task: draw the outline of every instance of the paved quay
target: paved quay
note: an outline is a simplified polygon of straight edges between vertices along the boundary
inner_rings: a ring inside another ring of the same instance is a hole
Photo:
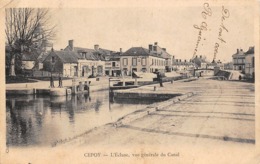
[[[27,92],[33,89],[50,89],[50,81],[36,81],[38,82],[30,83],[18,83],[6,84],[6,86],[5,86],[7,91],[21,91]],[[108,81],[108,77],[100,77],[98,81],[97,82],[96,78],[77,78],[76,80],[76,84],[79,84],[80,81],[84,82],[87,81],[91,81],[90,87],[90,91],[97,91],[107,89],[109,88]],[[68,80],[64,80],[62,81],[63,85],[63,88],[70,87],[73,85],[72,79]],[[58,82],[56,79],[54,82],[55,88],[58,88]]]
[[[173,84],[169,83],[165,83],[163,88],[158,87],[157,93],[161,90],[179,93],[185,93],[192,92],[195,94],[182,100],[166,106],[159,107],[143,116],[121,124],[113,123],[100,127],[94,129],[76,137],[69,141],[57,145],[57,147],[88,147],[95,148],[99,147],[111,149],[120,147],[120,150],[152,151],[168,148],[175,152],[179,152],[182,158],[175,159],[175,162],[183,163],[203,163],[209,160],[218,159],[218,163],[224,163],[228,161],[237,161],[234,163],[253,163],[256,161],[255,152],[255,91],[254,84],[250,83],[235,81],[222,81],[200,78],[200,79],[188,82],[176,81]],[[139,91],[152,90],[154,85],[133,89]]]

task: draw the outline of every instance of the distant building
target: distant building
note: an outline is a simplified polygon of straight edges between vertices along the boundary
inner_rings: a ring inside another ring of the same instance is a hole
[[[249,47],[249,49],[245,54],[245,74],[248,76],[252,76],[252,75],[255,71],[255,62],[254,51],[254,47]]]
[[[224,63],[224,70],[233,70],[233,66],[234,68],[233,63],[234,62],[227,62],[229,63]]]
[[[217,67],[221,70],[225,69],[224,68],[224,64],[219,60],[217,62],[213,61],[215,62],[207,63],[207,66],[205,66],[209,69],[215,69],[213,68]]]
[[[233,61],[233,70],[238,70],[242,72],[246,71],[245,70],[245,54],[242,49],[239,50],[238,48],[236,53],[232,55]]]
[[[194,63],[195,63],[195,64],[197,68],[197,69],[201,69],[202,68],[206,69],[208,64],[210,63],[206,61],[206,57],[203,57],[201,54],[199,58],[196,54],[196,57],[190,60]]]
[[[185,60],[183,61],[180,59],[175,59],[172,64],[173,70],[180,71],[192,70],[193,69],[196,67],[196,64],[190,61]]]

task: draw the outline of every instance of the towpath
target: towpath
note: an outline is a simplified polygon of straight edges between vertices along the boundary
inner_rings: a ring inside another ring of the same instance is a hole
[[[165,82],[163,90],[169,90],[181,93],[194,91],[195,95],[177,103],[159,109],[145,116],[116,127],[112,123],[95,129],[65,144],[59,145],[62,147],[88,147],[97,148],[101,146],[104,149],[110,150],[125,151],[127,153],[134,152],[160,152],[171,149],[172,153],[179,153],[181,158],[175,158],[174,162],[187,163],[204,163],[213,159],[218,159],[220,163],[231,161],[238,161],[234,163],[252,163],[254,158],[255,144],[255,97],[254,84],[235,81],[220,81],[201,78],[197,80],[188,82],[177,81],[173,84]],[[154,86],[145,86],[138,90],[152,89]]]

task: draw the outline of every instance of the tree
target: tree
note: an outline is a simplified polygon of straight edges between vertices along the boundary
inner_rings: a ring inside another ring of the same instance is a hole
[[[22,54],[24,51],[39,50],[44,47],[46,47],[46,44],[50,41],[55,38],[55,25],[50,25],[50,19],[49,10],[45,9],[25,8],[11,8],[5,10],[5,20],[6,29],[5,27],[6,41],[6,67],[9,68],[9,76],[15,76],[17,70],[21,69],[22,64],[21,59],[22,61]]]

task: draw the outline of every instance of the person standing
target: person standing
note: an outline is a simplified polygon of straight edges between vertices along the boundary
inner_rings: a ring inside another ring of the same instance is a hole
[[[62,78],[60,74],[59,77],[59,87],[62,88]]]
[[[52,75],[51,74],[50,81],[50,87],[53,88],[54,88],[54,80]]]
[[[159,80],[160,86],[161,87],[163,87],[162,79],[162,75],[158,70],[157,75],[157,79]]]

